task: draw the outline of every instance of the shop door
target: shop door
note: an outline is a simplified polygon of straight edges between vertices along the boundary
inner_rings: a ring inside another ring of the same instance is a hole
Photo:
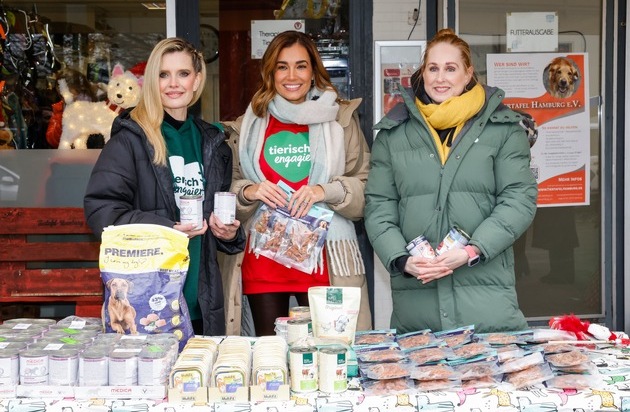
[[[545,115],[538,123],[538,138],[532,149],[532,169],[539,173],[539,205],[535,219],[530,228],[514,245],[515,267],[519,304],[531,324],[544,323],[552,316],[573,313],[581,317],[605,318],[603,285],[605,277],[602,253],[602,174],[600,170],[600,149],[602,145],[601,120],[601,64],[602,2],[587,0],[564,2],[533,1],[521,2],[494,0],[470,0],[458,3],[459,34],[467,40],[471,46],[475,67],[483,83],[496,76],[495,71],[487,68],[488,54],[511,54],[513,43],[508,48],[506,37],[508,25],[513,25],[513,17],[528,19],[531,15],[520,13],[547,12],[556,16],[558,24],[558,49],[554,50],[520,53],[516,60],[541,64],[541,60],[554,57],[547,52],[567,57],[585,55],[584,76],[579,78],[587,85],[589,110],[583,110],[584,127],[575,139],[571,131],[581,127],[571,122],[572,114],[560,119],[561,114]],[[560,195],[549,197],[549,190],[560,192],[571,189],[572,177],[578,175],[582,167],[584,181],[579,186],[584,192],[584,201],[566,200]],[[540,80],[548,88],[550,80],[540,76]],[[548,75],[548,68],[543,65],[543,75]],[[584,161],[580,162],[573,156],[580,156]],[[511,59],[504,55],[500,60]],[[557,165],[566,165],[565,170]]]

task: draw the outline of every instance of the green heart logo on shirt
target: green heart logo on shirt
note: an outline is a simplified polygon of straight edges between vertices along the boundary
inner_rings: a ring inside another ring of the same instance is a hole
[[[282,131],[269,136],[265,141],[263,149],[265,159],[269,166],[284,179],[290,182],[299,182],[308,176],[311,164],[310,149],[307,132],[294,133],[286,131]]]

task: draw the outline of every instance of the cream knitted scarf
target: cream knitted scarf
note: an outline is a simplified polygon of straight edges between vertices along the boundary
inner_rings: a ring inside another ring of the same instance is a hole
[[[267,117],[263,118],[255,116],[250,105],[245,113],[241,128],[239,146],[240,165],[245,178],[258,183],[266,179],[260,168],[259,161],[270,114],[283,123],[309,125],[309,141],[311,157],[311,168],[308,181],[309,185],[329,183],[332,177],[343,175],[345,166],[344,130],[336,120],[339,107],[336,94],[332,91],[321,91],[314,88],[307,95],[305,103],[292,104],[277,94],[269,105]],[[364,274],[365,270],[360,253],[356,234],[353,223],[335,212],[329,228],[326,240],[330,268],[333,275],[344,276]],[[323,264],[323,258],[320,253],[318,260],[321,274]],[[322,201],[318,206],[328,208]]]

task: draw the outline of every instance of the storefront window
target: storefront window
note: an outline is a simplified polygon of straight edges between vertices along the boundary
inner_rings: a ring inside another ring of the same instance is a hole
[[[152,7],[155,3],[130,2],[126,0],[70,2],[47,0],[37,3],[15,0],[0,6],[0,45],[2,49],[0,81],[2,108],[0,122],[0,150],[0,170],[0,206],[82,206],[83,193],[92,167],[106,139],[108,127],[113,119],[111,114],[103,121],[87,107],[112,108],[108,85],[117,74],[131,72],[138,82],[131,85],[139,90],[145,62],[154,44],[166,36],[166,10]],[[305,19],[305,29],[316,41],[333,82],[345,97],[348,93],[350,74],[348,56],[348,1],[314,2],[301,1],[289,2],[281,0],[255,3],[236,0],[199,0],[200,45],[206,59],[208,79],[199,106],[200,115],[207,121],[232,120],[243,113],[260,81],[259,60],[251,58],[250,30],[252,19]]]
[[[558,52],[565,55],[586,53],[588,60],[588,77],[582,80],[588,83],[590,106],[590,143],[585,141],[580,150],[586,150],[590,159],[584,167],[588,170],[590,201],[580,205],[557,205],[553,207],[539,206],[534,222],[529,229],[515,244],[515,265],[519,303],[526,316],[531,320],[569,313],[584,315],[602,316],[602,280],[601,249],[602,221],[600,183],[601,179],[600,162],[601,135],[599,113],[600,97],[601,27],[602,3],[585,0],[564,5],[558,2],[537,8],[525,3],[518,4],[487,0],[459,2],[460,34],[469,42],[474,53],[475,65],[482,80],[487,80],[486,56],[491,53],[507,53],[506,40],[506,17],[508,13],[540,11],[556,12],[558,20]],[[589,139],[589,131],[585,130],[583,134]],[[553,160],[553,149],[547,155]],[[560,138],[569,137],[561,133]],[[536,59],[533,53],[529,57]]]
[[[92,166],[100,151],[95,149],[102,148],[115,113],[139,97],[144,65],[153,45],[166,35],[166,10],[150,9],[140,3],[116,0],[108,2],[87,1],[79,4],[75,2],[44,1],[36,3],[16,0],[0,4],[0,43],[1,49],[0,96],[2,103],[0,114],[0,156],[0,204],[4,206],[81,206],[83,192]],[[113,79],[120,83],[120,89],[113,88]],[[123,99],[114,98],[114,94],[122,95]]]

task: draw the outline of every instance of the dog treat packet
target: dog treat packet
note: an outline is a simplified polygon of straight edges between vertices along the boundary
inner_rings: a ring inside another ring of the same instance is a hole
[[[308,214],[302,218],[298,219],[290,219],[287,227],[288,241],[281,245],[276,255],[275,260],[288,267],[294,268],[306,273],[313,273],[317,268],[321,258],[322,249],[324,245],[329,225],[332,218],[333,212],[329,210],[313,205]]]
[[[289,209],[282,207],[271,209],[263,203],[254,216],[250,232],[249,244],[253,253],[264,256],[288,267],[310,274],[323,264],[322,250],[324,246],[329,226],[332,220],[334,212],[326,208],[314,205],[310,209],[307,215],[299,219],[291,217]],[[285,183],[279,180],[278,185],[290,195],[294,191]]]
[[[308,290],[308,296],[313,328],[313,333],[316,338],[325,339],[340,340],[349,345],[354,343],[357,322],[361,300],[361,291],[359,287],[331,287],[324,286],[320,287],[310,287]]]
[[[186,235],[174,229],[159,225],[145,224],[130,224],[106,227],[103,232],[99,260],[100,273],[105,289],[103,311],[103,320],[105,331],[126,334],[143,334],[174,333],[180,341],[180,350],[194,333],[183,291],[189,264],[188,239]]]

